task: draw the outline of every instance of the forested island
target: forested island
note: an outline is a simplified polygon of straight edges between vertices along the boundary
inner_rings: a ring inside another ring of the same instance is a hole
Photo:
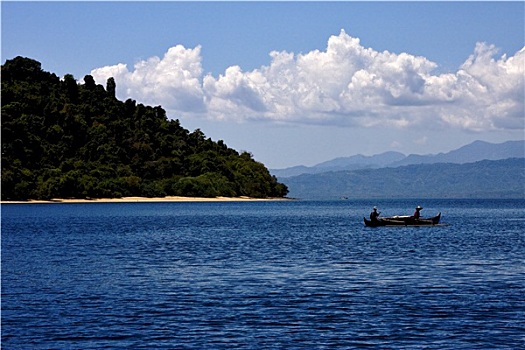
[[[198,129],[190,132],[182,127],[179,120],[168,119],[165,110],[159,106],[146,106],[131,99],[122,102],[115,97],[116,85],[113,77],[107,80],[106,87],[96,84],[92,76],[86,75],[80,85],[70,73],[61,79],[55,74],[43,71],[39,62],[29,58],[17,57],[2,64],[1,101],[2,135],[1,200],[16,200],[66,198],[115,198],[127,196],[157,197],[172,196],[210,197],[223,196],[230,197],[245,196],[257,198],[284,197],[288,192],[287,186],[277,181],[263,164],[254,160],[252,155],[245,151],[240,153],[230,148],[221,140],[214,142]]]

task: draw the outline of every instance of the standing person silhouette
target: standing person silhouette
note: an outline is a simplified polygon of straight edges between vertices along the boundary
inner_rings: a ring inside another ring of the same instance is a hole
[[[415,209],[415,211],[412,217],[416,220],[419,220],[421,216],[420,213],[420,212],[423,208],[422,207],[418,205]]]

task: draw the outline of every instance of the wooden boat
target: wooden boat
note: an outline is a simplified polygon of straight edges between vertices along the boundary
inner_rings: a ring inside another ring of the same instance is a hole
[[[411,216],[397,216],[387,217],[381,218],[376,221],[372,221],[364,218],[364,222],[367,227],[393,226],[432,226],[439,225],[441,214],[439,212],[436,216],[428,218],[424,218],[416,219]]]

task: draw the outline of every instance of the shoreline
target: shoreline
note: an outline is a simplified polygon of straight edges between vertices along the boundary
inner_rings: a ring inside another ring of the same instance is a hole
[[[164,197],[132,197],[110,198],[75,199],[55,198],[48,200],[38,200],[16,201],[0,201],[0,204],[50,204],[73,203],[141,203],[162,202],[166,203],[171,202],[231,202],[276,201],[291,200],[291,198],[255,198],[243,196],[239,197],[213,197],[209,198],[205,197],[194,197],[172,196],[168,196]]]

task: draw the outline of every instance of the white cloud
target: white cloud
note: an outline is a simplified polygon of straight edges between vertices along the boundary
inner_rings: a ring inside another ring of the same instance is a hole
[[[415,143],[413,144],[420,145],[426,145],[428,141],[428,137],[427,136],[423,136],[423,137],[417,139],[413,141]]]
[[[303,54],[284,52],[271,52],[269,65],[244,73],[240,67],[234,65],[217,77],[210,75],[203,76],[199,46],[193,49],[187,49],[180,45],[169,49],[162,59],[155,57],[136,63],[132,72],[123,64],[95,69],[91,73],[98,83],[104,83],[109,76],[116,78],[118,98],[132,98],[144,103],[159,105],[181,117],[204,116],[213,119],[249,120],[259,119],[285,122],[354,125],[365,127],[387,126],[400,128],[421,126],[429,127],[451,127],[470,130],[524,129],[525,48],[510,57],[495,58],[497,51],[493,45],[478,43],[473,53],[455,73],[433,74],[437,64],[423,57],[402,53],[380,52],[362,46],[358,38],[354,38],[341,31],[340,35],[330,37],[325,51],[316,50]]]
[[[200,51],[200,46],[193,49],[186,49],[181,44],[169,49],[162,59],[154,57],[136,63],[133,71],[129,71],[126,64],[120,64],[96,69],[90,72],[98,83],[104,83],[108,77],[113,76],[117,84],[117,91],[120,98],[132,98],[146,104],[161,105],[171,110],[199,112],[205,110],[204,96],[201,83],[202,69]]]

